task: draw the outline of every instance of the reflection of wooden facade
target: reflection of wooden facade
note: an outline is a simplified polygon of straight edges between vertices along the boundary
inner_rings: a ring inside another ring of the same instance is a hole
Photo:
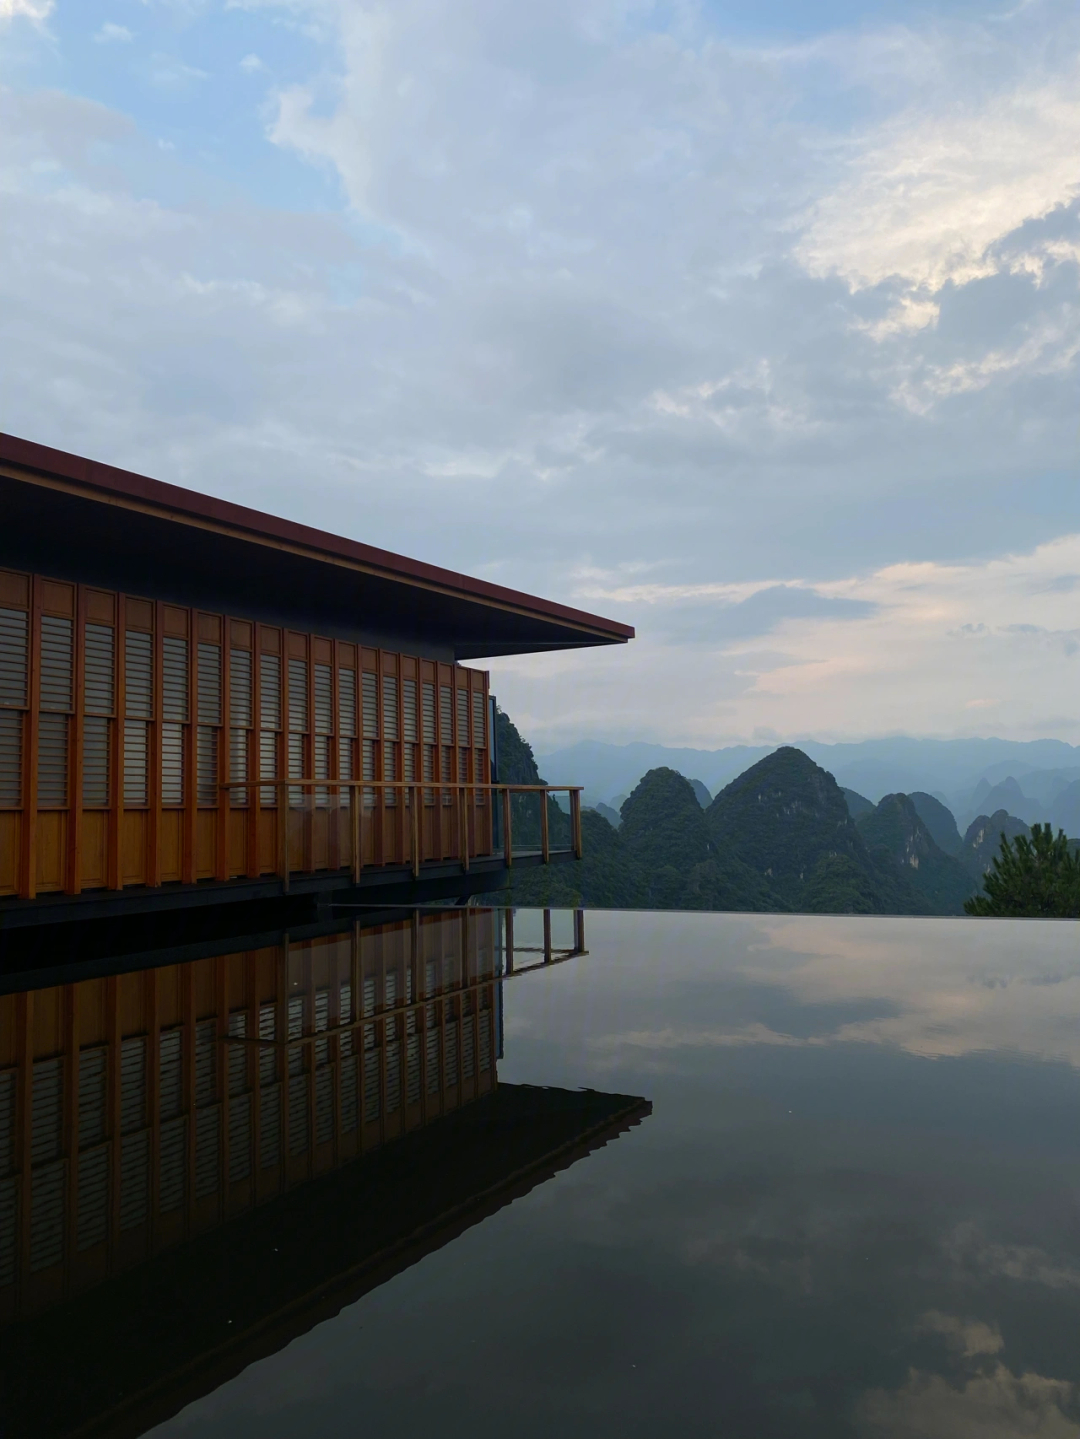
[[[493,1090],[497,1051],[496,914],[463,908],[297,943],[0,997],[0,1319],[32,1313],[232,1217]]]
[[[420,863],[461,856],[460,786],[490,782],[487,674],[463,666],[24,573],[0,570],[0,895],[35,895],[277,874],[282,869],[282,816],[288,809],[290,869],[311,872],[352,868],[355,832],[348,790],[290,791],[284,806],[280,788],[250,789],[257,780],[431,781],[421,794]],[[411,862],[411,797],[379,786],[362,795],[359,831],[363,866]],[[465,844],[474,857],[492,850],[491,806],[482,791],[468,790]],[[229,781],[249,782],[249,788],[224,789]]]

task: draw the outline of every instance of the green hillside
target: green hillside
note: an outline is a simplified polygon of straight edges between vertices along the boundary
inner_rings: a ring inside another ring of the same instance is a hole
[[[868,850],[883,870],[891,861],[899,870],[905,883],[921,899],[920,912],[939,914],[962,914],[965,902],[978,888],[968,869],[957,859],[945,853],[935,840],[917,812],[911,796],[893,793],[884,797],[871,813],[860,817],[857,827]]]
[[[877,805],[839,787],[833,776],[795,747],[781,747],[732,781],[703,810],[694,782],[666,765],[648,771],[622,804],[618,829],[594,808],[582,811],[583,860],[541,868],[515,869],[505,900],[524,905],[867,914],[961,914],[965,901],[980,887],[982,869],[1002,823],[1009,830],[1020,822],[998,815],[971,828],[958,856],[947,853],[937,834],[950,844],[960,839],[950,812],[931,795],[890,794]],[[540,783],[533,753],[507,716],[499,713],[499,777],[521,783]],[[539,841],[539,801],[515,800],[515,843]],[[550,801],[551,843],[565,844],[569,837],[568,817]]]
[[[918,816],[926,827],[937,846],[947,855],[958,856],[963,846],[963,841],[958,829],[954,815],[941,801],[934,796],[922,791],[913,791],[908,796]]]

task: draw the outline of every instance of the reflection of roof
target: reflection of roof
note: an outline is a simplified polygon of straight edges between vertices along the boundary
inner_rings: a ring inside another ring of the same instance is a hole
[[[266,1357],[557,1172],[615,1138],[652,1111],[640,1097],[501,1084],[494,1093],[388,1146],[101,1284],[59,1307],[6,1331],[0,1349],[0,1381],[5,1397],[5,1435],[12,1439],[55,1439],[68,1434],[133,1439],[262,1357]]]
[[[43,569],[66,533],[72,555],[84,568],[98,552],[102,569],[87,581],[199,604],[211,602],[189,597],[193,581],[218,586],[218,602],[264,600],[290,592],[301,595],[310,621],[354,618],[373,606],[419,634],[454,645],[458,658],[626,642],[635,635],[632,627],[206,495],[0,433],[0,502],[6,530],[0,562],[27,569],[40,554]],[[187,586],[189,593],[160,593],[161,586]]]

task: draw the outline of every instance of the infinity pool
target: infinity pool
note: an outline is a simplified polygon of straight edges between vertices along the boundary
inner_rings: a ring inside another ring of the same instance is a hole
[[[1080,1436],[1080,927],[1074,923],[595,912],[550,916],[550,946],[571,957],[501,982],[499,1095],[523,1106],[510,1129],[489,1131],[489,1151],[521,1141],[524,1130],[551,1122],[545,1105],[592,1104],[580,1135],[551,1131],[549,1164],[435,1238],[353,1300],[329,1300],[308,1326],[151,1429],[161,1439],[375,1436],[754,1436]],[[477,1168],[462,1112],[444,1125],[441,1155],[396,1172],[394,1209],[411,1202],[405,1189],[448,1186],[446,1162]],[[321,1222],[356,1236],[377,1222],[364,1193],[341,1194]],[[521,947],[544,950],[541,915],[518,911],[513,934]],[[141,1302],[168,1307],[171,1293],[160,1287]]]

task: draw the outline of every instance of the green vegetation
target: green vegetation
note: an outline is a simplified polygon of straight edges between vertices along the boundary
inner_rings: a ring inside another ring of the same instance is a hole
[[[918,816],[926,827],[937,846],[947,855],[955,857],[959,855],[963,844],[953,813],[936,797],[925,792],[915,791],[910,794],[909,798]]]
[[[847,805],[851,817],[857,821],[865,814],[871,813],[874,808],[873,802],[850,788],[841,787],[841,791]]]
[[[622,803],[619,816],[605,806],[582,811],[583,860],[536,868],[515,868],[504,901],[525,905],[856,914],[958,914],[1080,915],[1080,862],[1063,834],[1053,841],[1049,826],[1034,830],[1004,811],[976,819],[962,840],[950,811],[929,793],[887,795],[877,804],[837,785],[834,777],[795,747],[782,747],[739,776],[702,809],[699,785],[668,766],[651,769]],[[506,715],[498,713],[499,776],[515,783],[542,784],[533,753]],[[515,846],[539,847],[539,798],[514,798]],[[569,843],[569,817],[549,800],[551,845],[561,848]],[[990,853],[1001,837],[1001,853]],[[620,820],[614,826],[601,810]]]
[[[983,883],[985,875],[991,870],[1002,837],[1010,841],[1016,838],[1029,836],[1031,832],[1027,824],[1002,809],[989,816],[981,815],[972,822],[965,835],[960,857],[966,864],[979,884]]]
[[[900,868],[907,886],[919,898],[919,912],[945,914],[961,914],[966,901],[976,887],[970,873],[960,860],[948,854],[938,845],[917,811],[912,797],[901,794],[886,795],[874,810],[858,819],[858,830],[872,856],[886,862],[890,859]]]
[[[1001,834],[999,854],[994,857],[984,880],[984,893],[970,898],[964,906],[968,914],[979,916],[1030,918],[1080,918],[1080,861],[1063,830],[1054,838],[1051,825],[1034,824],[1029,837],[1021,834],[1011,838]]]

